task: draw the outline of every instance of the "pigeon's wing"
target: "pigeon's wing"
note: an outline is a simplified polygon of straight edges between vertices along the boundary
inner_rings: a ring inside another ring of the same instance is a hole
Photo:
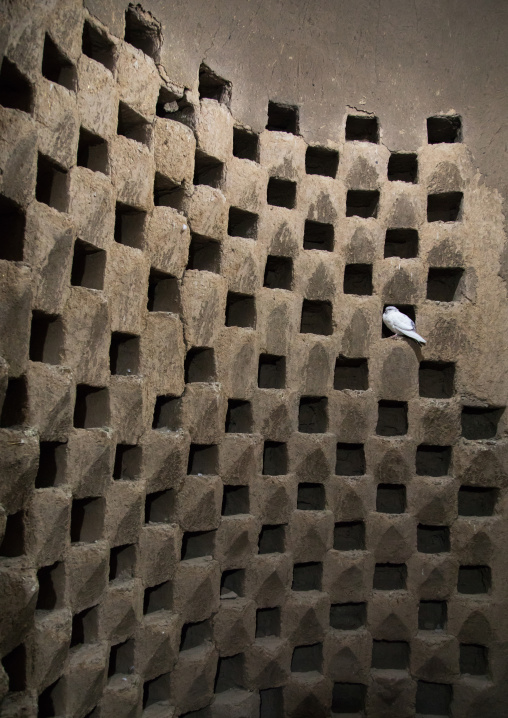
[[[415,324],[410,317],[398,311],[397,314],[391,318],[393,325],[398,329],[402,331],[413,331],[415,328]]]

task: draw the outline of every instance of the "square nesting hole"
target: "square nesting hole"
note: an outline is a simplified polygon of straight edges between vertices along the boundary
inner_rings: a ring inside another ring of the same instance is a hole
[[[27,421],[28,401],[28,395],[26,377],[13,378],[9,378],[0,415],[0,428],[23,427]]]
[[[81,286],[92,289],[102,290],[104,285],[104,279],[106,263],[106,252],[80,239],[75,239],[73,259],[71,274],[71,285],[76,286]]]
[[[143,249],[144,245],[144,236],[146,220],[146,212],[137,209],[137,208],[117,202],[116,206],[114,236],[116,242],[123,245],[139,249]]]
[[[295,207],[296,201],[296,191],[297,187],[296,182],[290,180],[274,177],[270,177],[268,182],[267,191],[267,202],[269,205],[292,209]]]
[[[214,693],[219,694],[234,689],[241,689],[244,685],[244,653],[228,657],[222,657],[218,659],[216,676],[215,678]]]
[[[416,714],[424,716],[450,716],[450,710],[453,692],[452,685],[441,683],[436,683],[418,680],[416,694]]]
[[[462,435],[465,439],[472,440],[477,440],[488,439],[496,437],[498,429],[498,424],[504,412],[505,407],[487,407],[463,406],[461,416]]]
[[[189,560],[208,556],[213,557],[215,545],[216,530],[208,531],[185,532],[182,539],[181,560]]]
[[[143,614],[146,615],[163,610],[170,610],[172,606],[173,596],[173,587],[171,581],[166,581],[166,582],[145,588],[143,600]]]
[[[143,700],[142,705],[143,709],[149,709],[150,706],[155,705],[155,706],[160,705],[164,709],[167,705],[169,700],[171,683],[171,677],[170,673],[164,673],[153,679],[143,682]]]
[[[488,648],[482,645],[468,644],[464,644],[460,643],[460,648],[459,665],[461,674],[467,674],[477,676],[488,676]]]
[[[387,175],[389,181],[400,181],[410,183],[416,183],[418,174],[418,159],[416,153],[400,153],[391,153],[388,163]]]
[[[237,399],[229,399],[226,417],[225,428],[225,433],[251,433],[253,428],[252,408],[250,402],[248,401]]]
[[[470,486],[460,486],[458,493],[458,516],[475,516],[482,517],[494,515],[496,505],[499,495],[499,489],[490,487]]]
[[[373,290],[372,281],[372,265],[364,264],[350,264],[345,266],[343,285],[343,290],[345,294],[364,295],[372,295]]]
[[[450,116],[434,116],[427,119],[427,135],[429,144],[448,143],[452,143],[461,142],[462,138],[462,129],[460,116],[448,115]]]
[[[305,220],[303,246],[304,250],[317,250],[333,252],[334,246],[334,228],[332,224],[319,222],[310,220]]]
[[[88,131],[81,127],[80,129],[77,156],[77,165],[83,167],[106,174],[108,173],[108,143],[103,138]]]
[[[337,715],[347,714],[350,718],[350,714],[356,715],[357,714],[361,715],[365,708],[366,700],[367,686],[359,683],[341,683],[333,683],[332,698],[332,706],[331,704],[332,715],[339,714]]]
[[[243,597],[244,593],[245,573],[245,569],[234,569],[232,570],[224,571],[221,576],[220,593],[221,599],[227,599],[239,597]]]
[[[419,396],[429,398],[447,399],[452,397],[454,392],[455,368],[455,364],[451,362],[427,361],[422,361],[419,366]]]
[[[451,302],[460,299],[460,286],[464,271],[462,268],[443,268],[431,267],[428,272],[427,287],[427,299],[434,301]]]
[[[338,151],[328,148],[320,146],[308,146],[306,151],[305,160],[305,166],[306,174],[313,175],[320,175],[335,178],[337,172],[339,160],[339,155]]]
[[[165,87],[161,85],[156,105],[156,116],[161,118],[174,120],[194,130],[196,122],[195,117],[195,110],[192,104],[187,100],[185,96],[179,96]]]
[[[375,143],[378,143],[379,139],[378,117],[347,115],[345,131],[346,141],[363,141]]]
[[[327,408],[328,404],[327,397],[301,397],[299,406],[298,431],[305,433],[323,433],[327,432],[328,422]]]
[[[376,501],[376,511],[378,512],[392,514],[400,514],[405,512],[406,508],[406,488],[404,485],[390,484],[379,484],[377,488]]]
[[[103,531],[105,511],[105,500],[101,497],[91,497],[93,498],[74,499],[72,503],[71,513],[70,534],[72,543],[81,542],[92,543],[101,539]]]
[[[169,274],[156,270],[152,268],[149,275],[147,308],[149,312],[166,312],[178,314],[181,310],[180,288],[177,278]]]
[[[210,383],[216,381],[216,373],[214,349],[206,347],[193,347],[187,352],[184,365],[185,379],[185,383],[197,383],[195,382]]]
[[[37,474],[35,480],[35,488],[46,488],[59,485],[65,482],[65,477],[67,444],[62,442],[53,442],[41,441],[39,445],[39,462]]]
[[[463,192],[446,192],[430,195],[428,195],[427,202],[427,221],[430,222],[440,221],[445,222],[453,222],[461,219],[462,210]]]
[[[254,296],[229,291],[227,295],[226,307],[225,324],[228,328],[234,326],[245,328],[255,328],[256,324],[256,313],[255,300]]]
[[[140,351],[140,336],[119,332],[112,332],[111,337],[110,350],[109,354],[110,358],[110,371],[112,375],[137,375],[139,371]]]
[[[118,443],[116,446],[113,473],[113,480],[127,480],[131,481],[139,478],[141,470],[142,452],[141,446],[130,444],[126,444]]]
[[[145,12],[140,5],[135,6],[131,3],[125,12],[125,27],[124,40],[153,59],[155,63],[160,63],[160,51],[162,43],[162,35],[160,23],[148,12]]]
[[[225,485],[223,490],[222,513],[223,516],[229,516],[243,514],[249,514],[249,486]]]
[[[38,592],[36,610],[53,610],[59,608],[63,605],[65,582],[65,566],[63,562],[55,562],[54,564],[40,568],[37,572]]]
[[[257,609],[256,614],[256,628],[255,637],[260,638],[272,636],[278,637],[280,634],[281,620],[281,614],[279,606],[272,608],[267,608]]]
[[[209,444],[191,444],[189,450],[188,466],[187,475],[218,475],[218,449],[217,445]]]
[[[195,623],[185,623],[182,629],[180,644],[180,652],[193,649],[212,641],[212,629],[209,619]]]
[[[72,623],[70,649],[80,645],[94,643],[98,637],[98,606],[93,606],[82,611],[76,614],[72,617]]]
[[[373,640],[371,667],[377,669],[406,670],[409,666],[410,647],[408,642],[401,641]]]
[[[308,591],[315,590],[320,591],[322,583],[322,563],[318,562],[306,562],[308,563],[295,564],[293,567],[292,591]]]
[[[109,39],[106,33],[91,23],[86,19],[83,26],[82,43],[82,52],[91,59],[100,63],[109,70],[113,72],[115,65],[115,43]]]
[[[366,470],[365,453],[363,444],[345,443],[338,443],[336,447],[336,457],[335,474],[339,476],[357,476],[364,475]]]
[[[71,91],[75,91],[77,84],[77,71],[73,64],[60,49],[52,39],[46,32],[44,44],[41,69],[43,77],[50,81],[60,85]]]
[[[450,531],[448,526],[428,526],[419,524],[417,528],[417,551],[421,553],[428,553],[432,554],[450,552]]]
[[[1,66],[0,73],[0,105],[6,108],[16,109],[31,114],[33,106],[33,90],[31,84],[24,74],[22,74],[14,63],[4,56]]]
[[[351,217],[356,216],[362,218],[373,218],[377,217],[380,193],[376,190],[348,190],[346,201],[346,217]]]
[[[333,549],[340,551],[365,550],[365,524],[361,521],[354,521],[352,522],[339,522],[335,524],[334,531],[334,536]]]
[[[282,442],[265,441],[263,451],[263,467],[262,471],[263,475],[277,476],[287,474],[288,465],[287,444]]]
[[[293,651],[291,665],[291,672],[301,672],[303,673],[312,672],[322,673],[323,653],[323,645],[320,643],[310,645],[296,646]]]
[[[458,593],[465,594],[485,594],[489,592],[492,584],[491,571],[491,567],[484,565],[464,565],[459,567],[457,589]]]
[[[289,257],[284,257],[273,255],[268,255],[266,262],[263,286],[273,289],[280,289],[291,290],[293,279],[293,259]]]
[[[407,402],[384,400],[378,402],[378,419],[376,429],[376,434],[382,436],[399,436],[407,434],[408,430],[408,407]]]
[[[62,359],[64,333],[62,319],[57,315],[51,315],[38,311],[33,311],[32,316],[29,350],[29,359],[33,361],[56,365],[60,364]]]
[[[318,511],[326,509],[326,497],[324,485],[320,483],[309,483],[306,482],[298,484],[297,495],[297,510],[307,510]]]
[[[238,127],[233,127],[233,155],[238,158],[250,160],[257,163],[259,159],[259,135],[244,128]]]
[[[447,620],[447,605],[446,601],[432,600],[425,600],[419,602],[418,623],[418,630],[443,630],[446,628]]]
[[[211,99],[223,104],[229,104],[231,97],[231,83],[218,75],[206,65],[202,63],[199,69],[199,79],[198,90],[200,100],[205,99]]]
[[[126,104],[120,101],[119,104],[117,130],[117,134],[144,145],[150,146],[152,135],[152,126],[146,118],[138,113]]]
[[[134,577],[136,562],[136,544],[127,544],[111,548],[110,552],[109,571],[109,581],[120,580],[128,580]]]
[[[386,230],[384,249],[384,258],[397,257],[407,259],[418,257],[419,241],[418,230],[411,228],[391,228]]]
[[[35,195],[38,202],[44,203],[53,208],[61,212],[66,212],[68,205],[68,171],[61,167],[52,159],[38,152],[38,154]]]
[[[8,680],[8,684],[7,688],[10,693],[17,693],[26,690],[27,684],[26,680],[27,670],[27,651],[24,644],[20,644],[1,659],[1,664]]]
[[[331,302],[327,301],[303,299],[301,316],[300,331],[302,333],[316,334],[328,336],[333,333],[332,306]]]
[[[152,423],[152,429],[162,431],[178,431],[182,425],[182,398],[171,395],[161,395],[156,397]]]
[[[345,390],[366,391],[368,388],[368,360],[365,358],[350,358],[339,355],[336,360],[334,374],[334,390]]]
[[[98,387],[82,384],[78,384],[76,388],[76,395],[74,415],[74,427],[83,429],[107,427],[109,423],[109,393],[107,388]]]
[[[254,213],[235,207],[230,207],[228,222],[228,235],[241,238],[256,239],[257,233],[258,215]]]
[[[298,107],[269,101],[268,108],[268,115],[266,129],[270,131],[277,131],[290,133],[295,135],[299,134],[299,116]]]
[[[416,454],[416,474],[423,476],[444,476],[448,475],[452,456],[452,450],[450,446],[439,446],[422,444],[417,447]]]
[[[282,523],[281,525],[266,525],[262,526],[259,536],[258,547],[259,554],[284,553],[285,549],[285,539],[286,527]]]
[[[145,498],[145,523],[171,523],[174,517],[175,507],[175,493],[173,489],[169,489],[147,494]]]
[[[345,603],[341,604],[337,603],[330,606],[330,615],[329,622],[331,627],[337,630],[357,630],[361,628],[366,624],[367,614],[367,603]]]
[[[4,533],[0,545],[0,556],[11,558],[22,556],[25,552],[25,514],[22,510],[6,516]]]
[[[286,384],[286,359],[284,356],[265,354],[259,355],[258,374],[258,388],[284,389]]]
[[[190,242],[187,269],[192,270],[208,271],[219,274],[221,269],[221,247],[220,242],[214,240],[203,236],[192,233]]]
[[[376,564],[375,566],[373,582],[373,588],[376,590],[383,590],[387,591],[394,590],[403,590],[406,588],[407,572],[407,568],[406,564],[400,564],[384,563],[382,564]]]
[[[133,638],[128,640],[111,646],[109,655],[108,674],[108,678],[118,674],[123,675],[128,675],[131,673],[134,662],[134,642]]]
[[[60,676],[60,678],[43,690],[39,696],[37,702],[38,716],[52,716],[64,713],[64,707],[66,703],[66,693],[64,683],[64,678]]]
[[[181,213],[184,211],[185,190],[184,186],[178,184],[161,174],[156,172],[154,177],[153,196],[155,206],[163,206],[170,207]]]
[[[26,221],[25,212],[15,202],[0,194],[0,223],[3,228],[2,235],[0,242],[0,259],[11,261],[23,261]]]
[[[199,150],[196,150],[195,157],[193,185],[206,185],[218,189],[222,186],[224,175],[224,163],[216,158],[210,156]]]
[[[414,322],[416,321],[416,314],[414,305],[409,305],[397,304],[396,307],[399,311],[407,316]],[[382,330],[381,335],[383,338],[387,338],[394,335],[394,334],[386,325],[382,320],[381,326]],[[388,306],[393,306],[395,305],[385,304],[383,308],[383,314]]]

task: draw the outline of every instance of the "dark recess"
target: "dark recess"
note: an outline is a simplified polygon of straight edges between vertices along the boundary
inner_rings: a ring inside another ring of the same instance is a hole
[[[219,274],[221,266],[221,246],[219,242],[209,238],[195,234],[191,234],[191,240],[189,250],[189,257],[187,267],[190,270],[196,270],[207,271]]]
[[[166,673],[143,683],[143,709],[145,709],[152,705],[155,705],[159,703],[167,703],[170,693],[170,673]]]
[[[144,233],[146,221],[146,212],[137,209],[137,208],[116,202],[116,206],[114,236],[115,241],[120,244],[134,248],[140,249],[144,249]]]
[[[107,426],[109,421],[109,397],[107,388],[96,387],[83,384],[78,384],[76,388],[76,398],[74,414],[74,427],[85,429]]]
[[[213,556],[214,552],[216,530],[211,531],[189,532],[185,532],[182,539],[181,560],[188,560],[208,556]]]
[[[228,657],[220,657],[218,660],[214,691],[217,695],[230,689],[243,688],[244,684],[243,676],[244,670],[244,654],[238,654]]]
[[[65,577],[65,568],[63,562],[55,562],[54,564],[40,568],[37,573],[37,579],[39,586],[36,608],[38,610],[53,610],[61,607],[63,600]]]
[[[74,499],[72,503],[71,514],[70,533],[71,543],[80,542],[94,543],[102,538],[104,521],[105,507],[105,501],[101,496],[92,498]]]
[[[214,445],[191,444],[189,450],[188,471],[188,475],[195,475],[199,474],[206,475],[218,475],[218,447]]]
[[[109,659],[108,672],[108,678],[116,674],[127,675],[131,673],[133,663],[134,663],[134,639],[130,639],[122,643],[111,646]]]
[[[63,348],[63,325],[59,315],[51,315],[38,311],[33,311],[32,316],[29,351],[29,357],[31,361],[42,362],[49,364],[57,365],[61,363]]]
[[[50,158],[38,152],[37,173],[35,195],[38,202],[44,203],[53,208],[61,212],[66,212],[68,204],[67,171],[62,168],[58,165]]]
[[[300,331],[302,333],[318,334],[328,336],[333,333],[332,310],[332,302],[326,301],[303,299],[302,307]]]
[[[172,489],[167,489],[145,495],[145,523],[169,523],[174,519],[175,501],[175,491]]]
[[[418,630],[443,630],[446,628],[447,618],[447,605],[446,601],[422,600],[419,605],[418,622]]]
[[[258,548],[259,554],[280,553],[284,553],[285,549],[285,525],[281,524],[282,525],[266,525],[262,526],[259,537]]]
[[[0,428],[4,428],[19,427],[24,425],[26,421],[26,414],[28,406],[28,397],[27,386],[25,377],[9,378],[0,416]]]
[[[340,355],[336,360],[334,375],[334,390],[348,390],[364,391],[368,389],[368,360],[364,358],[348,358]]]
[[[26,668],[27,658],[25,644],[20,644],[9,653],[3,657],[1,662],[8,679],[8,688],[9,692],[18,692],[26,690]]]
[[[195,159],[193,185],[206,185],[218,189],[222,186],[224,175],[224,163],[216,158],[210,156],[199,150],[196,150]]]
[[[387,563],[383,564],[376,564],[374,573],[373,586],[374,590],[401,590],[406,588],[407,570],[406,564],[394,564]]]
[[[135,335],[118,332],[111,333],[110,354],[110,371],[112,375],[124,375],[126,376],[138,374],[139,369],[140,337]]]
[[[297,500],[297,509],[302,510],[325,510],[325,492],[324,485],[319,483],[301,483],[298,485]]]
[[[222,572],[220,589],[221,597],[230,593],[233,593],[242,598],[244,594],[245,570],[243,569],[234,569]]]
[[[14,63],[4,56],[0,71],[0,105],[6,108],[10,108],[20,110],[27,113],[31,113],[33,106],[33,91],[31,83],[28,80],[18,69]]]
[[[380,400],[378,407],[378,420],[376,430],[376,434],[383,436],[398,436],[407,434],[408,429],[407,402],[390,401],[386,400]]]
[[[90,58],[100,63],[113,73],[115,65],[115,44],[109,39],[105,33],[87,20],[86,19],[83,26],[82,45],[82,52]]]
[[[284,356],[261,354],[259,358],[258,377],[258,384],[259,388],[267,388],[284,389],[286,382],[286,360]]]
[[[211,99],[223,104],[229,105],[231,98],[232,87],[230,82],[222,78],[214,72],[205,64],[201,64],[199,71],[199,95],[200,99]]]
[[[181,397],[177,397],[170,395],[162,395],[156,397],[156,401],[154,407],[154,411],[152,423],[152,429],[157,430],[177,431],[181,426],[181,414],[182,402]]]
[[[260,699],[260,707],[259,718],[280,718],[280,716],[284,715],[284,703],[283,688],[270,688],[259,691]]]
[[[40,441],[40,447],[39,464],[35,482],[35,488],[46,488],[58,485],[64,482],[63,473],[64,473],[67,444],[62,442],[48,442]]]
[[[468,594],[480,594],[489,592],[491,585],[491,571],[490,566],[480,565],[478,566],[460,566],[459,568],[457,589],[459,593]]]
[[[264,278],[264,286],[273,289],[280,289],[291,290],[293,278],[293,258],[269,255],[266,262]]]
[[[340,522],[335,524],[334,531],[334,538],[333,549],[341,551],[365,550],[365,524],[361,521],[355,521],[353,522]]]
[[[450,710],[452,698],[452,686],[448,684],[434,683],[419,680],[417,683],[416,700],[416,713],[428,716],[434,715],[437,716],[450,716]]]
[[[419,368],[419,393],[421,397],[444,399],[451,398],[454,392],[455,364],[450,362],[428,361],[421,361]]]
[[[110,552],[109,575],[109,580],[128,580],[134,577],[136,561],[136,544],[127,544],[111,548]]]
[[[367,614],[367,603],[346,603],[344,604],[331,604],[330,611],[330,626],[335,629],[340,630],[356,630],[365,625]]]
[[[322,662],[323,658],[322,643],[317,643],[315,644],[295,647],[293,651],[291,666],[291,672],[309,672],[313,671],[322,672]]]
[[[249,513],[249,486],[227,485],[223,489],[222,516],[229,516]]]
[[[345,267],[344,275],[343,290],[345,294],[364,295],[372,295],[373,288],[372,285],[372,265],[364,264],[350,264]]]
[[[119,103],[117,134],[145,145],[149,146],[151,141],[152,133],[152,127],[148,120],[121,101]]]
[[[288,457],[287,456],[287,447],[286,443],[280,442],[265,441],[263,455],[263,475],[270,475],[275,476],[287,474]]]
[[[447,143],[452,143],[461,142],[462,136],[461,118],[458,116],[435,116],[427,119],[428,144]]]
[[[236,327],[250,328],[254,329],[256,326],[256,316],[255,297],[250,295],[242,294],[229,291],[227,295],[225,323],[227,327],[238,326]]]
[[[461,486],[458,493],[458,516],[492,516],[494,513],[499,494],[499,489],[490,487],[468,486]]]
[[[151,312],[168,312],[178,314],[181,310],[181,304],[178,280],[172,275],[151,268],[149,276],[147,309]]]
[[[322,582],[322,563],[316,562],[310,562],[306,563],[296,564],[293,567],[293,572],[292,591],[308,591],[315,590],[320,591]]]
[[[136,480],[139,476],[141,468],[142,452],[142,448],[137,445],[122,444],[118,443],[115,452],[115,458],[113,472],[113,480]]]
[[[26,222],[25,213],[15,202],[0,194],[0,221],[2,228],[2,238],[0,241],[0,260],[17,261],[23,261],[25,234],[25,228]]]
[[[450,552],[450,529],[446,526],[428,526],[419,524],[417,528],[417,551],[421,553],[428,553],[433,554],[446,552]]]
[[[156,21],[150,13],[143,12],[140,5],[135,6],[131,3],[125,13],[125,29],[124,40],[135,47],[140,50],[153,59],[155,63],[160,63],[160,52],[162,44],[162,36],[160,24]]]
[[[388,163],[388,168],[387,175],[389,181],[400,181],[410,183],[416,183],[418,175],[418,156],[414,153],[391,153]]]
[[[280,636],[280,610],[279,606],[274,608],[257,609],[256,614],[256,632],[255,634],[256,638],[260,638],[270,636]]]
[[[23,511],[19,511],[15,513],[8,515],[5,524],[4,534],[0,546],[0,556],[8,558],[12,558],[20,556],[25,553],[25,515]]]
[[[450,302],[455,301],[460,299],[459,286],[464,273],[463,268],[434,268],[430,267],[428,272],[427,289],[427,299],[434,301]]]
[[[192,347],[187,353],[184,366],[185,372],[185,383],[205,382],[206,383],[214,382],[216,379],[216,371],[215,364],[214,349],[203,347]]]
[[[233,132],[233,155],[238,158],[252,160],[250,161],[259,162],[259,136],[255,133],[240,127],[234,127]]]
[[[252,410],[251,403],[248,401],[236,399],[229,399],[226,417],[225,429],[226,433],[251,433],[253,427]]]
[[[92,171],[97,171],[107,175],[108,171],[108,144],[103,138],[88,131],[81,127],[80,130],[77,154],[77,165],[88,168]]]
[[[364,475],[366,467],[364,448],[364,444],[338,443],[336,449],[336,459],[335,474],[341,476],[355,476]]]
[[[305,162],[305,169],[307,174],[312,175],[320,175],[335,178],[337,172],[339,160],[339,155],[338,151],[318,146],[308,146],[306,151]]]
[[[417,229],[407,228],[394,228],[386,230],[384,250],[384,257],[399,257],[405,259],[414,258],[418,256],[419,237]]]
[[[252,239],[256,239],[257,233],[257,229],[258,215],[235,207],[230,207],[228,225],[228,235],[235,237],[238,237]]]
[[[379,484],[377,488],[376,503],[376,511],[384,513],[397,514],[404,513],[406,509],[406,488],[404,485],[388,484]]]
[[[348,115],[346,122],[346,141],[363,141],[375,143],[378,143],[379,139],[379,134],[378,121],[377,117],[368,117],[364,116]]]
[[[335,714],[359,714],[365,709],[367,686],[363,684],[351,683],[333,683],[331,711]]]
[[[488,407],[488,408],[472,406],[463,406],[461,415],[462,435],[465,439],[472,440],[478,440],[494,438],[497,436],[498,424],[504,412],[505,407]]]
[[[348,190],[346,201],[346,217],[359,216],[357,217],[364,218],[377,217],[379,201],[379,191],[375,190]]]
[[[296,199],[296,191],[297,187],[296,182],[280,178],[270,177],[268,182],[267,191],[267,201],[269,205],[292,209],[295,207]]]
[[[76,286],[81,286],[92,289],[103,290],[105,268],[106,264],[106,252],[90,244],[77,238],[74,245],[74,251],[72,268],[71,273],[71,285]]]
[[[298,431],[305,433],[323,433],[327,431],[328,420],[327,415],[327,397],[301,397],[300,401],[299,412]]]
[[[417,446],[416,455],[416,474],[423,476],[446,476],[449,472],[452,454],[452,450],[451,446],[422,445]]]
[[[436,221],[449,222],[457,221],[461,219],[461,215],[463,192],[448,192],[428,196],[427,209],[427,221],[432,222]]]
[[[334,228],[332,224],[319,222],[310,220],[305,220],[303,247],[306,250],[319,250],[333,252],[334,246]]]
[[[372,650],[372,668],[377,669],[387,669],[404,670],[408,668],[409,664],[409,642],[401,641],[374,640]]]
[[[77,83],[77,74],[76,69],[72,63],[63,53],[46,32],[43,52],[42,65],[42,75],[50,81],[61,85],[70,91],[75,91]]]
[[[298,107],[281,104],[270,101],[268,107],[268,118],[266,128],[271,131],[280,131],[295,134],[299,134],[299,128]]]
[[[207,642],[211,641],[212,637],[212,631],[209,619],[195,623],[190,623],[184,624],[181,634],[180,651],[189,650],[200,646]]]
[[[460,657],[459,662],[461,674],[465,674],[481,676],[486,676],[488,673],[488,648],[482,645],[468,644],[460,644]]]

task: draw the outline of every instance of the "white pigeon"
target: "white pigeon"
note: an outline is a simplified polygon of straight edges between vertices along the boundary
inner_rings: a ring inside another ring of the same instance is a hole
[[[417,342],[420,346],[426,344],[426,340],[415,331],[415,324],[411,318],[401,312],[395,306],[387,306],[383,314],[383,320],[386,326],[397,335],[407,336]]]

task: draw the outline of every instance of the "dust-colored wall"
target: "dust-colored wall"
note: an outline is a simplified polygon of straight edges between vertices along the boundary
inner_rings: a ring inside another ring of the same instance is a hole
[[[505,201],[507,7],[501,2],[215,2],[147,2],[127,15],[124,2],[63,1],[2,4],[0,91],[0,544],[0,715],[83,718],[325,718],[343,715],[395,718],[423,715],[504,718],[508,629],[506,620],[507,334]],[[390,303],[413,317],[426,344],[390,337],[381,316]]]

